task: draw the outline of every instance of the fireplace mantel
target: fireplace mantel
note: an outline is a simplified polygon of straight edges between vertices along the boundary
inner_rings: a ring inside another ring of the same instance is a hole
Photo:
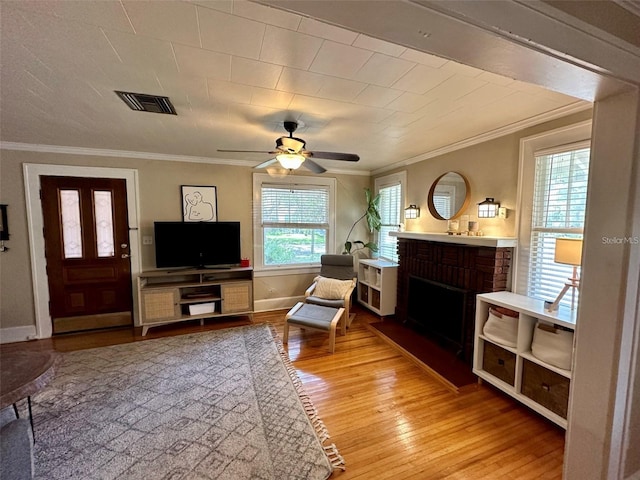
[[[460,235],[450,235],[446,233],[401,232],[390,232],[390,235],[399,238],[447,243],[489,247],[498,248],[515,248],[517,245],[517,238],[513,237],[474,236]]]

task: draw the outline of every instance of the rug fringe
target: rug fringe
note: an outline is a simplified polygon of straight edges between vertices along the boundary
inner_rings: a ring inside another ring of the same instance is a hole
[[[339,453],[335,444],[331,444],[323,447],[328,458],[332,465],[334,469],[346,470],[345,462],[343,457]]]
[[[270,324],[268,324],[278,350],[282,358],[285,367],[291,379],[293,385],[302,403],[304,409],[314,429],[328,459],[334,469],[338,469],[345,470],[345,463],[344,459],[340,454],[335,444],[323,445],[330,437],[327,429],[325,425],[319,417],[316,409],[310,397],[304,390],[302,382],[298,376],[297,372],[290,359],[280,339],[274,326]]]

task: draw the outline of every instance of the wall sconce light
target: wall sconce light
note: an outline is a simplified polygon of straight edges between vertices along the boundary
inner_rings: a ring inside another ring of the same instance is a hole
[[[412,204],[410,205],[405,210],[405,219],[415,219],[419,217],[420,215],[420,208],[415,205],[416,204]]]
[[[492,218],[498,216],[498,209],[500,208],[500,204],[494,201],[494,198],[488,197],[483,202],[478,203],[478,218]]]

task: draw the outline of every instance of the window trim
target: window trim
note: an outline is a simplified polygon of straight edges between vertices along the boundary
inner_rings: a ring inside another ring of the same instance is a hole
[[[262,224],[261,223],[262,213],[261,209],[262,203],[262,184],[274,184],[286,186],[320,186],[329,188],[329,214],[328,219],[329,225],[327,237],[327,253],[335,252],[336,224],[336,178],[288,175],[283,179],[278,179],[263,173],[253,173],[253,195],[254,199],[253,210],[253,233],[254,243],[253,247],[254,255],[254,270],[255,276],[272,276],[307,273],[317,273],[320,267],[320,263],[312,263],[289,265],[265,266],[263,260]]]
[[[516,217],[517,247],[513,267],[512,286],[515,293],[527,295],[528,287],[528,269],[531,234],[531,228],[535,172],[536,156],[562,151],[568,149],[590,147],[591,137],[592,121],[588,120],[538,134],[526,137],[520,139],[519,177],[518,177]]]
[[[377,196],[381,188],[392,186],[399,184],[401,189],[400,196],[400,210],[398,213],[399,225],[404,224],[403,211],[404,213],[404,205],[406,205],[406,197],[407,173],[406,170],[375,178],[374,183],[374,191]],[[376,243],[380,245],[380,232],[376,232]],[[395,261],[384,257],[378,257],[391,261]],[[396,241],[397,244],[397,237],[394,237]]]

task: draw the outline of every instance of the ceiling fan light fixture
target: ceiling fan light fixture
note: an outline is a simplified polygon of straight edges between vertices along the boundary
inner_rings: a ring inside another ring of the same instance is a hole
[[[219,149],[218,152],[257,153],[276,155],[265,162],[261,163],[253,168],[259,169],[268,167],[273,165],[277,162],[285,169],[291,171],[297,169],[301,166],[319,175],[328,171],[323,167],[315,162],[312,158],[355,162],[360,159],[359,155],[347,153],[316,151],[310,151],[305,149],[306,142],[302,139],[293,137],[293,132],[298,128],[298,123],[293,121],[285,121],[284,124],[285,129],[289,134],[288,138],[284,136],[276,139],[276,151],[230,150]]]
[[[305,147],[305,143],[303,140],[293,137],[282,137],[276,140],[276,147],[281,150],[293,154],[298,153]]]
[[[297,154],[279,154],[275,157],[282,166],[282,167],[290,170],[294,170],[299,168],[305,160],[304,156]]]

